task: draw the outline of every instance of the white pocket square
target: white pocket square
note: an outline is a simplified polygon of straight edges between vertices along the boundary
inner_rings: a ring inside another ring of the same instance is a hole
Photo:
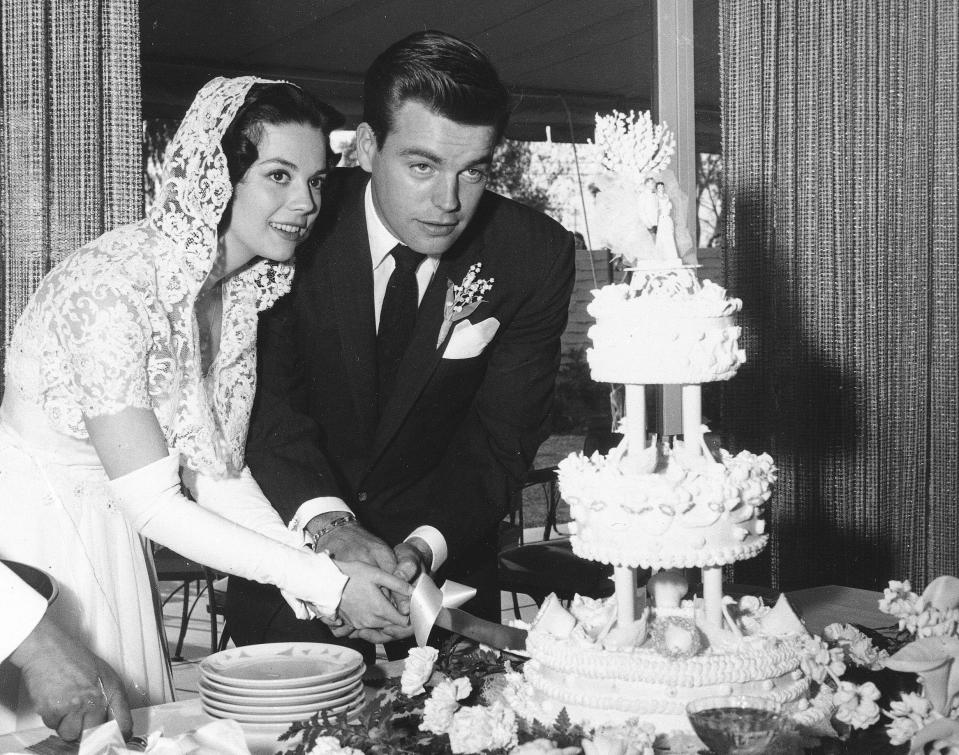
[[[443,355],[443,359],[465,359],[478,356],[490,342],[498,330],[500,323],[495,317],[490,317],[478,323],[474,323],[464,320],[455,325]]]

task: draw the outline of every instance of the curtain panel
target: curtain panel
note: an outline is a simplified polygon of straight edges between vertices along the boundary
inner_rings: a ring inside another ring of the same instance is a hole
[[[0,316],[0,369],[3,365],[15,321],[41,278],[62,256],[112,227],[142,217],[141,100],[140,96],[138,0],[70,0],[0,0],[0,61]]]
[[[940,574],[959,575],[959,334],[957,240],[957,86],[959,6],[954,0],[720,0],[720,28],[726,243],[723,272],[729,289],[743,300],[744,347],[750,360],[723,391],[723,424],[733,447],[772,453],[780,470],[779,482],[766,514],[771,543],[762,557],[736,566],[736,581],[767,583],[783,589],[830,583],[882,589],[889,579],[910,578],[919,588]]]

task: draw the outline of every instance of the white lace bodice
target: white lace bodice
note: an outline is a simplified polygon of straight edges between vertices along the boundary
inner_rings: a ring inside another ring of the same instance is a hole
[[[147,220],[113,230],[69,255],[42,281],[15,328],[6,363],[7,387],[14,386],[25,400],[41,408],[54,428],[77,439],[87,437],[82,417],[116,413],[124,407],[153,408],[170,447],[178,449],[189,467],[216,477],[240,471],[255,386],[257,312],[270,306],[289,289],[293,273],[290,264],[261,261],[223,281],[223,309],[220,349],[205,379],[201,372],[198,330],[194,314],[194,302],[217,257],[217,227],[232,193],[226,159],[219,142],[252,85],[261,80],[245,77],[236,79],[214,79],[200,91],[168,148],[158,200]]]

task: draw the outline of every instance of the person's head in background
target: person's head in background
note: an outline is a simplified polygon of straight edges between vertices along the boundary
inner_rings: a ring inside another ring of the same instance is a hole
[[[475,214],[486,184],[495,147],[504,133],[509,117],[509,94],[487,56],[475,45],[442,32],[426,31],[412,34],[389,47],[371,64],[364,82],[364,120],[357,129],[357,154],[360,165],[371,174],[373,203],[380,220],[399,241],[424,254],[442,254],[454,244]]]

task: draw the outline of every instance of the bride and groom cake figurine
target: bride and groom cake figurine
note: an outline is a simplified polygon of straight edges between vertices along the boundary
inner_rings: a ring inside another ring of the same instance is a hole
[[[680,260],[675,237],[675,223],[672,216],[673,204],[667,192],[665,183],[650,177],[644,181],[637,206],[638,219],[647,232],[650,246],[655,252],[654,260],[669,264],[677,264]]]

